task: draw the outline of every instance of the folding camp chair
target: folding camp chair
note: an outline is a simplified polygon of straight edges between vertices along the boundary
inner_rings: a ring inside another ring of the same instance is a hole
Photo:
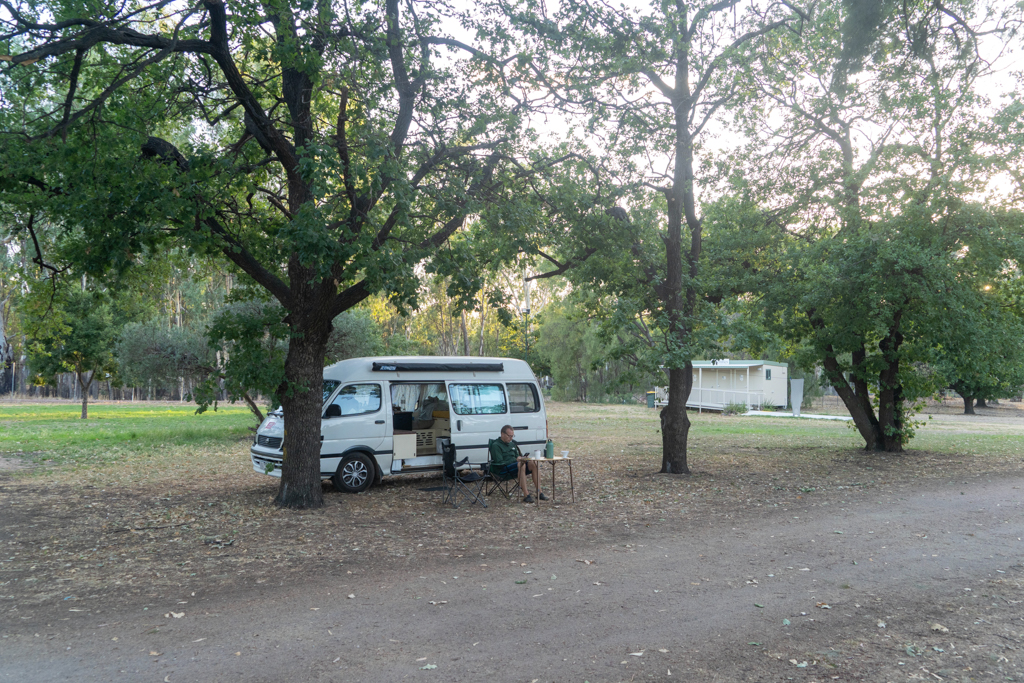
[[[496,491],[500,491],[508,500],[523,494],[518,479],[518,466],[511,475],[505,475],[492,469],[492,464],[490,450],[490,445],[495,440],[491,439],[488,442],[487,481],[487,485],[485,491],[486,495],[491,495]]]
[[[487,504],[480,496],[484,483],[485,477],[478,473],[474,473],[468,468],[460,470],[459,467],[465,467],[469,460],[468,456],[460,461],[456,461],[456,445],[449,443],[442,444],[443,478],[442,504],[450,504],[455,508],[459,507],[459,499],[460,495],[463,501],[470,500],[474,503],[479,503],[486,508]]]

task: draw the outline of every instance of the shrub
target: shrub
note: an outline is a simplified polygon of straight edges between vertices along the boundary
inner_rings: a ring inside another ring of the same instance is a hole
[[[745,413],[749,410],[745,403],[728,403],[723,407],[722,414],[725,415],[740,415]]]

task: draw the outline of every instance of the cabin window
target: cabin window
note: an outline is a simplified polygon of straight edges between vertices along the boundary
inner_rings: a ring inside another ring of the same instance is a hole
[[[765,378],[766,380],[770,380],[772,379],[771,374],[771,369],[766,367],[765,372]]]
[[[501,414],[506,412],[507,406],[504,389],[500,384],[450,384],[449,389],[451,406],[458,415]]]
[[[446,387],[443,382],[425,383],[391,383],[391,401],[394,412],[415,412],[418,419],[432,419],[433,411],[448,411]]]
[[[340,381],[336,380],[331,380],[323,379],[323,394],[322,403],[326,403],[335,389],[340,385]]]
[[[507,385],[510,410],[511,413],[528,413],[539,412],[540,406],[536,391],[535,385],[528,383],[509,383]]]

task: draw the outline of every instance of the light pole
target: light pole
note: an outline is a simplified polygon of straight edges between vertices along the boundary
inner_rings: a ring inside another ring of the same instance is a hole
[[[530,302],[530,280],[526,279],[526,274],[524,270],[524,305],[522,309],[524,316],[524,346],[525,350],[524,357],[528,365],[529,337],[529,324]]]

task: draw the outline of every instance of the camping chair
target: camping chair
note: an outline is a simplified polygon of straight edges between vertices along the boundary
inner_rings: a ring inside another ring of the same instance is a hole
[[[488,442],[488,450],[487,473],[488,484],[485,490],[486,495],[490,495],[497,491],[501,492],[508,500],[523,494],[518,479],[518,467],[512,475],[504,475],[491,469],[491,463],[490,445],[495,440],[491,439]]]
[[[456,509],[459,505],[459,496],[461,495],[464,501],[468,499],[475,503],[479,502],[485,509],[488,505],[480,496],[484,482],[484,477],[478,473],[473,473],[469,469],[459,470],[458,468],[466,466],[468,462],[468,456],[460,461],[456,461],[456,446],[449,442],[442,444],[443,475],[442,490],[442,504],[450,504]]]

